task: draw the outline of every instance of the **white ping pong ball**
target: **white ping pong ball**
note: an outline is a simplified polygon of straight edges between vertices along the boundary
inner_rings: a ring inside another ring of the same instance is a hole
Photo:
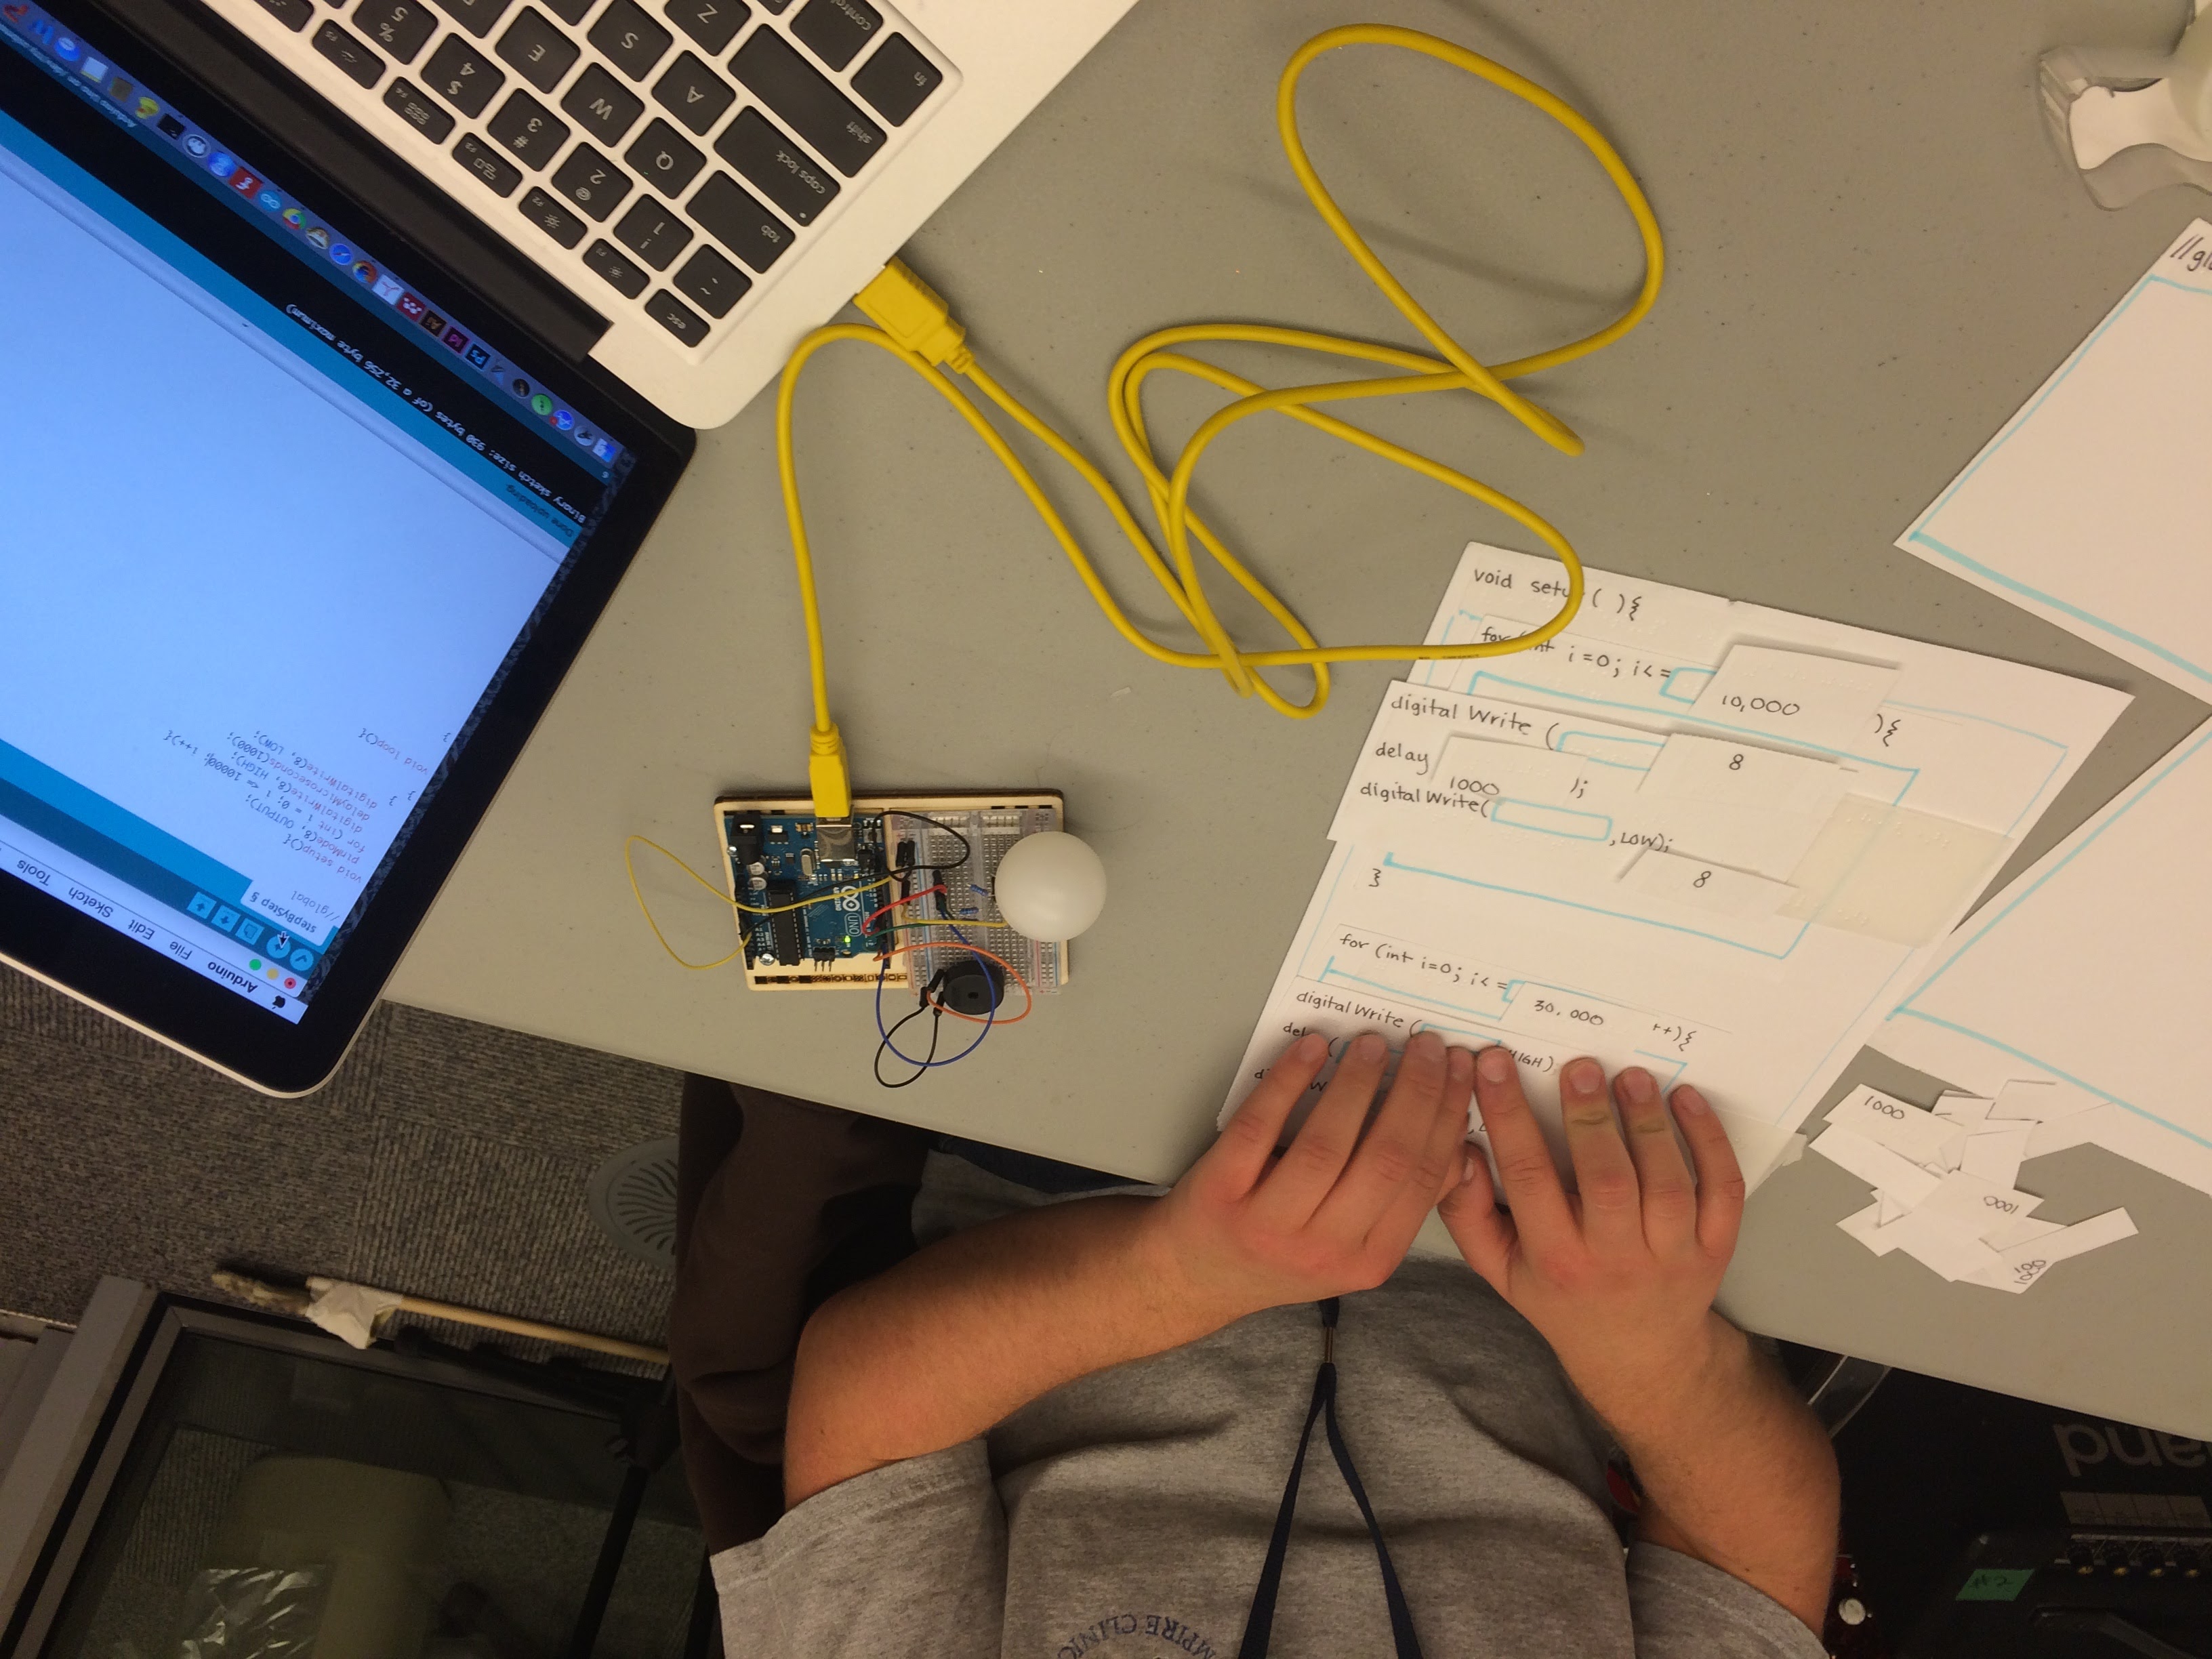
[[[1000,859],[992,890],[1001,915],[1018,933],[1035,940],[1054,943],[1078,936],[1097,921],[1107,896],[1107,877],[1102,860],[1087,842],[1063,831],[1042,831],[1023,837]]]

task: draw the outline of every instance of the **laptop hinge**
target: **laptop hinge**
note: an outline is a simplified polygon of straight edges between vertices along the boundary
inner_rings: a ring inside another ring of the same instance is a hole
[[[580,364],[609,325],[605,319],[546,275],[390,154],[384,147],[194,0],[63,0],[57,13],[85,11],[84,25],[105,14],[178,64],[243,123],[264,131],[293,150],[404,242],[410,242],[562,356]]]

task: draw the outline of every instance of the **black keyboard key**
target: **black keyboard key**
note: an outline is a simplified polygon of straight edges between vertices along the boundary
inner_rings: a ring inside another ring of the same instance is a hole
[[[781,15],[787,9],[792,0],[759,0],[761,3],[766,10],[774,15]]]
[[[289,29],[298,33],[314,16],[313,8],[307,0],[260,0],[260,3]]]
[[[646,313],[687,344],[696,344],[703,341],[709,331],[709,325],[664,289],[657,291],[646,303]]]
[[[755,109],[746,108],[732,121],[714,146],[716,151],[798,225],[808,226],[839,192],[839,184]]]
[[[487,133],[534,169],[545,167],[570,136],[569,127],[525,92],[518,91],[512,94],[486,125]]]
[[[512,195],[523,179],[520,170],[492,150],[473,134],[465,134],[453,151],[453,157],[495,193],[503,198]]]
[[[727,175],[718,173],[699,190],[686,206],[690,217],[757,272],[765,272],[793,241],[793,233],[757,200]]]
[[[501,36],[495,49],[497,54],[540,91],[550,91],[575,64],[581,49],[556,27],[550,21],[533,8],[526,8]]]
[[[653,98],[695,134],[704,135],[734,101],[735,93],[714,70],[695,55],[688,52],[680,55],[653,88]]]
[[[842,70],[876,35],[883,25],[883,15],[864,0],[810,0],[791,24],[792,33],[817,53],[834,70]]]
[[[380,57],[354,35],[333,21],[325,21],[312,39],[317,51],[340,68],[351,79],[364,88],[374,88],[381,78],[386,67]]]
[[[470,33],[480,39],[485,36],[507,9],[512,0],[435,0],[440,8]]]
[[[429,88],[466,116],[478,117],[505,81],[505,72],[477,55],[459,35],[448,35],[424,64],[423,74]]]
[[[554,174],[551,182],[554,190],[586,212],[595,222],[604,222],[611,211],[630,191],[634,182],[605,157],[587,144],[580,144]]]
[[[564,21],[573,26],[580,24],[585,15],[588,14],[596,0],[543,0],[548,9]]]
[[[613,286],[626,297],[635,299],[644,291],[650,279],[644,270],[622,255],[610,244],[603,240],[595,240],[583,255],[586,264]]]
[[[427,6],[410,0],[364,0],[355,14],[356,26],[401,64],[410,64],[436,30],[436,20]]]
[[[562,110],[577,119],[586,131],[609,145],[618,142],[644,112],[644,102],[604,69],[595,64],[586,68],[562,102]]]
[[[564,247],[574,248],[580,243],[587,229],[583,221],[571,214],[543,189],[534,187],[521,199],[520,212]]]
[[[837,170],[850,178],[882,148],[884,134],[776,32],[764,27],[754,30],[729,64],[732,74]]]
[[[665,14],[710,56],[718,55],[725,49],[750,15],[749,8],[740,0],[668,0]]]
[[[705,159],[700,151],[690,144],[665,121],[654,119],[625,154],[625,159],[650,185],[672,198],[680,195],[696,176]]]
[[[665,270],[677,254],[692,240],[694,234],[690,228],[651,198],[641,199],[615,227],[614,237],[655,270]]]
[[[721,319],[751,285],[750,278],[711,247],[701,247],[671,280],[672,285],[714,319]]]
[[[441,143],[451,133],[454,125],[453,118],[433,102],[408,80],[397,77],[385,93],[383,102],[433,143]]]
[[[587,39],[633,81],[641,81],[672,44],[673,36],[649,16],[633,0],[614,0],[589,33]]]
[[[852,78],[852,88],[893,126],[902,125],[942,82],[943,72],[901,35],[893,35]]]

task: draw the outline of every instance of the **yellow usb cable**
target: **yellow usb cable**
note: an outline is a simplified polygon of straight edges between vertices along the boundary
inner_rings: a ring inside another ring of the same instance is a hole
[[[1164,664],[1219,671],[1235,690],[1297,719],[1318,714],[1329,695],[1332,662],[1492,657],[1534,647],[1567,628],[1583,597],[1583,568],[1568,538],[1534,510],[1464,473],[1310,407],[1317,404],[1413,393],[1468,391],[1492,401],[1535,436],[1571,456],[1584,447],[1571,428],[1509,384],[1601,349],[1633,329],[1655,302],[1664,271],[1662,234],[1640,187],[1612,146],[1583,116],[1542,87],[1474,52],[1421,32],[1382,24],[1334,27],[1308,40],[1291,58],[1279,82],[1276,117],[1293,173],[1318,213],[1375,285],[1434,349],[1436,356],[1313,331],[1259,325],[1202,324],[1162,330],[1137,341],[1115,362],[1109,380],[1109,407],[1120,442],[1141,474],[1167,547],[1162,553],[1109,479],[1075,446],[1026,408],[979,364],[945,303],[903,264],[894,259],[855,299],[872,325],[835,324],[811,331],[784,368],[775,410],[779,467],[806,623],[813,708],[809,774],[817,817],[849,817],[851,789],[842,738],[830,714],[819,605],[793,463],[793,400],[800,373],[817,351],[841,341],[864,341],[893,355],[934,387],[969,423],[1027,496],[1109,623],[1136,648]],[[1644,248],[1645,274],[1636,300],[1611,324],[1566,345],[1493,367],[1481,364],[1419,304],[1352,226],[1308,160],[1297,126],[1295,94],[1304,70],[1327,52],[1364,44],[1400,47],[1452,64],[1536,106],[1573,133],[1607,173],[1632,216]],[[1389,644],[1325,647],[1200,519],[1189,504],[1193,475],[1209,446],[1239,420],[1277,411],[1459,491],[1521,523],[1554,551],[1567,574],[1568,596],[1544,624],[1513,639],[1453,645]],[[1025,464],[953,377],[957,375],[1066,462],[1097,494],[1148,570],[1206,648],[1193,652],[1160,644],[1130,619]],[[1205,342],[1284,345],[1372,363],[1394,371],[1371,378],[1270,389],[1177,349]],[[1145,381],[1163,370],[1196,377],[1232,395],[1166,465],[1155,453],[1141,405]],[[1231,637],[1208,599],[1193,550],[1194,541],[1297,643],[1293,648],[1246,652]],[[1255,671],[1286,665],[1310,667],[1316,685],[1306,702],[1291,702]]]

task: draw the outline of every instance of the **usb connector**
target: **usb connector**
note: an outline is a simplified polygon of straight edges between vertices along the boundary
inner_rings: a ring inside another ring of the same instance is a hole
[[[930,364],[948,366],[955,374],[966,372],[974,358],[964,344],[964,327],[951,317],[949,305],[902,262],[894,258],[854,298],[855,305],[899,345],[919,355]]]

